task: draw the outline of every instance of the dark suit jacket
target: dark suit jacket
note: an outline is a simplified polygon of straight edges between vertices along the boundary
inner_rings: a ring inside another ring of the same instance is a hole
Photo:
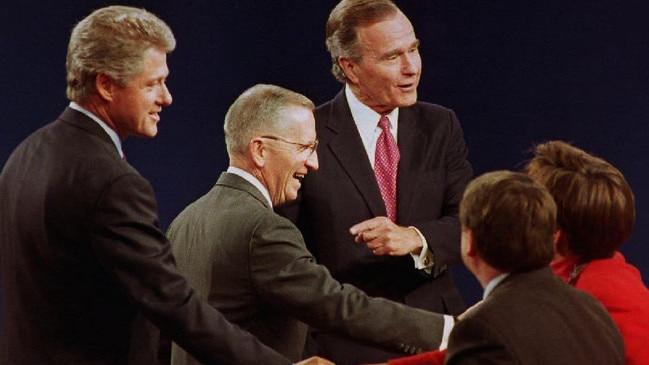
[[[386,215],[385,207],[371,166],[354,122],[343,90],[333,100],[317,108],[315,112],[317,133],[320,143],[318,149],[319,169],[308,174],[302,184],[298,215],[287,205],[287,211],[279,212],[296,221],[308,246],[320,263],[327,266],[337,280],[353,284],[370,294],[400,301],[412,306],[434,311],[458,314],[465,309],[448,273],[448,267],[459,260],[460,232],[458,209],[465,186],[471,180],[472,170],[466,159],[467,151],[459,123],[451,110],[432,104],[418,102],[413,106],[400,109],[398,128],[398,141],[401,157],[398,170],[397,207],[397,224],[404,226],[416,226],[426,238],[435,258],[434,275],[427,276],[415,268],[411,257],[377,257],[363,245],[356,244],[348,229],[353,225],[372,217]]]
[[[186,208],[172,223],[168,232],[180,270],[205,298],[230,320],[249,331],[266,344],[295,361],[301,358],[306,336],[306,323],[380,345],[405,354],[439,347],[444,320],[441,315],[411,308],[382,299],[371,298],[351,285],[342,284],[332,279],[326,268],[317,264],[305,245],[299,231],[291,222],[275,213],[260,191],[240,176],[224,172],[211,191]],[[193,363],[174,349],[172,357],[174,365]]]
[[[607,365],[624,364],[624,347],[622,338],[611,318],[602,305],[590,295],[572,288],[563,282],[547,268],[524,273],[512,274],[497,285],[485,300],[458,322],[451,333],[445,364],[502,364]]]
[[[304,180],[298,201],[276,210],[295,222],[303,234],[307,246],[319,262],[327,267],[336,280],[355,285],[370,295],[388,298],[411,306],[441,313],[459,314],[466,308],[448,270],[450,265],[459,261],[460,238],[459,205],[464,190],[472,175],[460,124],[452,111],[437,105],[419,102],[412,106],[399,109],[398,142],[400,153],[397,182],[397,224],[404,226],[415,226],[421,231],[434,255],[435,264],[432,275],[427,275],[414,267],[413,259],[408,255],[401,257],[376,256],[364,245],[355,243],[349,229],[352,225],[377,216],[386,216],[386,211],[375,176],[350,110],[343,90],[332,100],[318,107],[315,112],[316,130],[320,143],[318,149],[319,169],[308,174]],[[373,357],[361,356],[359,348],[350,349],[346,344],[327,344],[326,348],[340,348],[341,358],[329,351],[315,351],[340,363],[347,362],[352,363],[384,361],[389,354],[378,353]]]
[[[157,206],[151,185],[120,157],[112,141],[99,125],[81,113],[68,107],[57,120],[35,132],[16,148],[7,162],[0,177],[0,255],[3,296],[3,311],[0,364],[148,364],[151,358],[143,359],[145,343],[131,336],[131,332],[142,332],[133,325],[139,311],[206,363],[258,364],[261,358],[264,363],[289,364],[288,360],[261,344],[255,338],[230,325],[222,315],[198,298],[182,276],[177,273],[169,242],[158,228]]]

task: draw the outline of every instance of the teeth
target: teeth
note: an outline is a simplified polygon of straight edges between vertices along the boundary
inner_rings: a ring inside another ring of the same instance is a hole
[[[297,173],[292,176],[296,179],[297,179],[301,181],[303,178],[304,180],[304,176],[306,175],[302,174],[297,174]]]

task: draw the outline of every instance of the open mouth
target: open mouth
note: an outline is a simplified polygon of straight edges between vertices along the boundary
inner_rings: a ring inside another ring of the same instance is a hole
[[[399,85],[399,88],[403,89],[408,90],[413,88],[415,84],[414,83],[410,83],[408,84],[403,84]]]
[[[302,174],[296,173],[293,175],[293,179],[294,178],[300,182],[300,184],[301,184],[305,176],[305,174]]]

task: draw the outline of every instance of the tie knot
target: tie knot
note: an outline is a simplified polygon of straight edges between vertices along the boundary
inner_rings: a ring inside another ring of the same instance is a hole
[[[378,123],[380,128],[384,131],[389,131],[390,129],[390,122],[387,116],[383,115],[382,115]]]

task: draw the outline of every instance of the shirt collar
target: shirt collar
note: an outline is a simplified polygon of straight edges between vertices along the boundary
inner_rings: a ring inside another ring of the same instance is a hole
[[[255,177],[251,174],[246,171],[239,168],[232,166],[227,167],[227,172],[241,177],[250,183],[258,189],[266,199],[272,209],[273,205],[269,193],[266,187]]]
[[[378,128],[378,122],[381,116],[380,114],[361,102],[351,90],[347,84],[345,87],[345,93],[352,116],[356,124],[361,136],[371,136],[376,128]],[[390,121],[390,129],[396,141],[397,139],[397,129],[398,124],[399,108],[396,108],[386,115]]]
[[[123,154],[121,142],[116,132],[111,128],[103,121],[91,112],[77,104],[77,103],[73,101],[69,103],[69,107],[84,114],[97,123],[104,129],[111,139],[116,147],[119,153],[122,158],[124,157],[124,152]]]
[[[509,275],[509,273],[504,273],[497,276],[490,281],[486,286],[483,295],[483,299],[486,299],[493,289]]]

